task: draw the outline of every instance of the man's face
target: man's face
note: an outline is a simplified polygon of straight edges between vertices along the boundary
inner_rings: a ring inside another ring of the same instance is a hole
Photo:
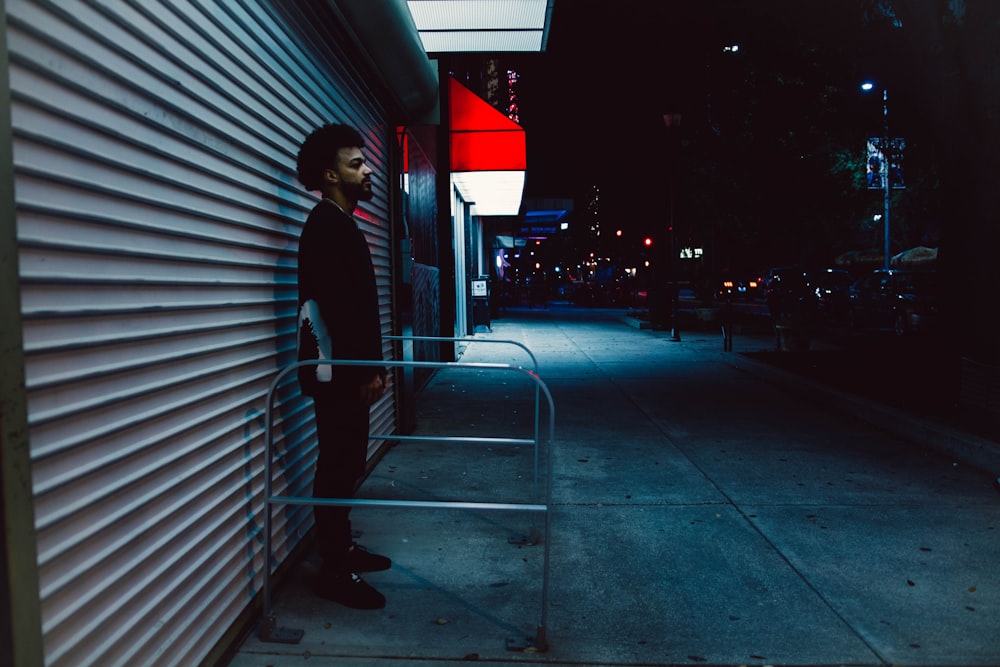
[[[371,177],[373,170],[369,168],[360,147],[340,148],[337,154],[337,164],[332,169],[336,175],[335,186],[339,188],[348,200],[354,202],[371,200],[373,196]]]

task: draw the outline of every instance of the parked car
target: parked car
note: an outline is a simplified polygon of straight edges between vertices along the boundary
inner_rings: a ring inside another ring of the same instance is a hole
[[[848,271],[832,269],[825,269],[806,273],[806,287],[807,293],[805,298],[809,307],[814,311],[817,321],[826,324],[845,324],[848,319],[852,279]]]
[[[765,279],[765,296],[770,312],[773,317],[790,314],[797,311],[805,290],[806,280],[806,271],[800,267],[777,267],[769,270]]]
[[[878,270],[860,279],[851,287],[849,297],[849,323],[853,330],[879,330],[892,331],[901,336],[929,330],[936,324],[938,309],[938,289],[935,271]]]
[[[714,295],[717,301],[734,300],[738,299],[752,301],[758,298],[764,294],[764,282],[762,278],[755,276],[746,276],[724,275],[721,279]]]
[[[849,290],[852,280],[847,271],[826,268],[820,269],[804,269],[797,267],[783,267],[769,270],[766,291],[766,299],[772,316],[799,316],[820,324],[839,324],[847,322]]]

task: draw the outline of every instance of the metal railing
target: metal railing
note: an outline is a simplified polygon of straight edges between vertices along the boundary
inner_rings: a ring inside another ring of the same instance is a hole
[[[265,412],[265,485],[264,549],[265,567],[262,591],[262,618],[259,635],[262,641],[296,644],[304,634],[302,630],[279,627],[271,605],[271,576],[273,568],[272,539],[272,506],[292,504],[318,506],[328,506],[518,511],[543,513],[544,519],[543,535],[541,539],[543,550],[540,614],[535,636],[525,645],[513,640],[508,642],[508,649],[544,651],[548,648],[546,632],[549,601],[550,513],[552,486],[554,427],[554,404],[549,390],[539,377],[535,356],[523,345],[515,341],[497,340],[478,340],[463,338],[386,336],[393,340],[461,341],[465,342],[511,344],[523,348],[532,360],[533,368],[497,363],[375,360],[306,360],[284,367],[274,378],[267,393]],[[530,379],[535,385],[534,438],[501,438],[429,435],[423,436],[407,436],[392,434],[370,434],[369,439],[379,440],[485,444],[532,445],[534,449],[533,503],[508,503],[453,501],[298,497],[273,495],[273,453],[274,438],[273,409],[274,395],[284,377],[302,367],[328,365],[477,370],[520,374]],[[539,466],[540,398],[543,394],[547,400],[549,420],[549,444],[546,457],[546,486],[545,501],[541,503],[540,492]]]
[[[525,345],[518,341],[506,339],[474,339],[454,337],[414,336],[383,336],[384,340],[443,342],[481,343],[514,346],[523,350],[531,361],[531,371],[537,378],[538,374],[538,362],[533,352]],[[533,468],[534,479],[533,496],[537,503],[539,499],[539,467],[540,463],[538,446],[540,429],[540,401],[541,389],[540,384],[535,385],[533,436],[534,451]],[[419,437],[392,435],[391,439],[399,441],[412,440],[426,440],[426,438]],[[522,442],[515,443],[504,442],[499,438],[486,439],[485,444],[526,444]],[[390,436],[370,435],[371,439],[389,439]],[[479,442],[479,439],[471,438],[459,439],[464,442]]]

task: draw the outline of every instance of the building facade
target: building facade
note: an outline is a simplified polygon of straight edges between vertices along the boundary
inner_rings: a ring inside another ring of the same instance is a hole
[[[355,125],[365,137],[377,195],[357,211],[375,263],[384,335],[399,333],[401,203],[399,143],[394,127],[423,113],[437,101],[436,71],[420,47],[409,16],[351,17],[352,3],[292,3],[263,0],[104,2],[5,0],[2,124],[3,197],[2,404],[3,503],[7,529],[2,547],[6,577],[0,661],[23,665],[190,665],[212,660],[253,613],[263,578],[264,415],[271,378],[296,358],[296,239],[317,197],[302,190],[294,174],[298,145],[311,130],[330,121]],[[279,386],[274,418],[276,495],[308,495],[316,447],[311,406],[293,382]],[[312,524],[308,506],[289,506],[275,512],[273,552],[279,564],[295,552]],[[398,387],[373,408],[373,433],[396,433],[401,392]],[[393,40],[395,52],[372,47],[374,29],[413,36],[409,42]],[[385,359],[400,358],[397,341],[385,340]]]

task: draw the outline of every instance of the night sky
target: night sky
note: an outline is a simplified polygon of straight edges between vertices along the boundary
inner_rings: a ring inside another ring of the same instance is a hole
[[[781,58],[783,46],[793,39],[832,40],[859,22],[857,4],[850,2],[695,0],[559,0],[555,6],[547,53],[526,56],[520,66],[521,123],[527,131],[528,151],[527,197],[564,197],[577,199],[579,208],[593,184],[601,187],[604,218],[613,225],[629,226],[644,218],[664,217],[667,205],[665,155],[667,143],[664,113],[681,113],[684,125],[705,124],[714,79],[725,75],[732,58]],[[740,44],[739,55],[725,54],[725,45]],[[854,72],[834,73],[830,76],[854,76]]]

